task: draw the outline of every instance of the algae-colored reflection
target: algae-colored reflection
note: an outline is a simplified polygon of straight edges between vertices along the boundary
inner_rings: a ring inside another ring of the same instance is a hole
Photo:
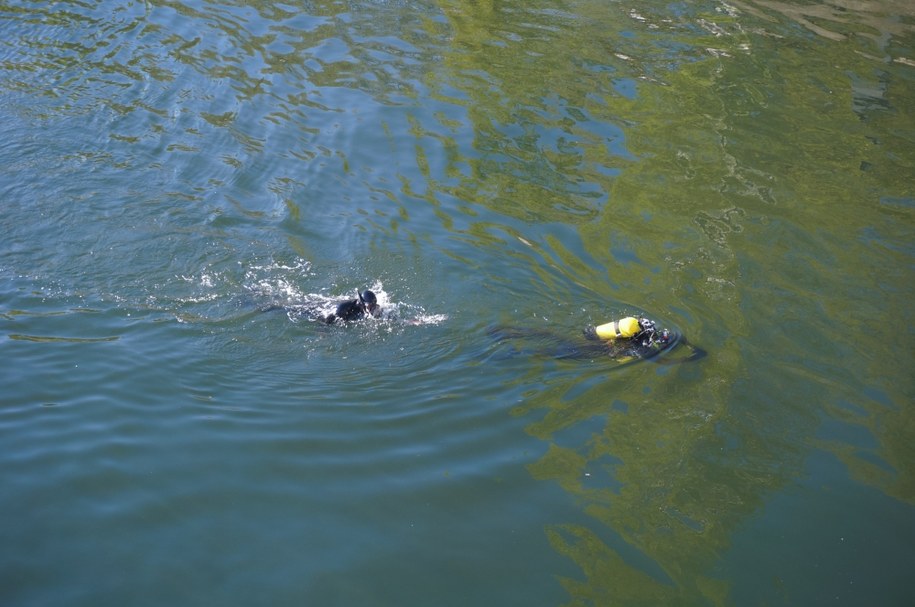
[[[899,205],[881,208],[881,196],[911,197],[904,166],[912,160],[911,148],[893,132],[903,129],[911,106],[903,79],[879,75],[880,86],[867,88],[874,60],[854,48],[798,38],[791,26],[724,6],[689,9],[650,4],[628,11],[604,3],[580,2],[567,15],[534,4],[441,2],[455,41],[429,85],[456,104],[455,87],[464,95],[474,138],[467,184],[436,184],[439,190],[533,224],[560,223],[577,227],[577,241],[551,238],[548,231],[530,247],[552,261],[562,281],[582,284],[606,301],[637,301],[660,312],[677,307],[711,355],[701,366],[661,374],[648,364],[626,374],[551,379],[515,412],[543,414],[528,430],[552,445],[531,470],[536,478],[558,482],[599,524],[594,530],[561,522],[547,530],[552,546],[578,563],[585,580],[563,580],[575,604],[727,603],[728,585],[710,573],[730,547],[732,535],[773,495],[798,476],[810,451],[825,448],[847,463],[853,477],[912,502],[911,395],[912,354],[892,352],[887,328],[866,322],[895,312],[900,327],[911,326],[909,267],[913,249],[873,251],[865,235],[875,230],[878,242],[906,242],[906,228],[895,224],[894,213],[912,219]],[[848,422],[872,432],[878,447],[870,454],[840,441],[815,438],[820,424],[849,394],[866,395],[870,386],[884,398],[856,398],[854,414],[841,410]],[[563,431],[584,426],[591,431],[587,444],[563,444]],[[879,90],[880,104],[867,97],[865,90]],[[837,360],[857,361],[846,369]]]

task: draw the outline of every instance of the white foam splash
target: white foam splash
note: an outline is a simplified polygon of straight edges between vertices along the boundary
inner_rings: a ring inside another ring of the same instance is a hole
[[[444,314],[421,314],[405,321],[407,324],[416,325],[438,325],[444,322],[448,319],[448,315]]]
[[[311,264],[303,259],[291,264],[273,263],[249,266],[245,273],[243,287],[253,294],[268,300],[271,304],[284,307],[291,322],[311,322],[320,321],[335,311],[339,303],[357,298],[362,288],[354,288],[348,292],[307,292],[297,285],[304,277],[312,277]],[[395,300],[385,289],[381,280],[376,280],[367,286],[375,295],[382,314],[377,319],[367,319],[369,327],[373,322],[388,329],[399,326],[418,325],[439,325],[448,319],[448,315],[427,312],[422,306]]]
[[[304,300],[308,297],[296,284],[300,279],[311,275],[311,262],[297,257],[292,263],[284,263],[273,261],[261,264],[252,264],[245,269],[243,285],[248,291],[274,300],[278,303],[283,304]]]

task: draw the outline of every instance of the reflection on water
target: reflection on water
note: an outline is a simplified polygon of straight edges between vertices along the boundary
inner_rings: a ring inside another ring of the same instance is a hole
[[[870,184],[861,182],[859,168],[875,168],[859,156],[873,154],[874,135],[862,131],[847,111],[872,113],[860,100],[860,86],[842,73],[818,74],[810,81],[771,79],[776,48],[771,36],[751,34],[740,12],[726,7],[717,14],[662,16],[630,12],[637,27],[681,33],[696,24],[710,37],[708,45],[692,36],[666,64],[642,65],[636,99],[594,85],[577,70],[550,76],[575,119],[565,129],[580,159],[564,175],[579,175],[579,182],[599,184],[611,197],[578,230],[585,255],[564,255],[562,267],[591,288],[640,285],[642,301],[683,308],[719,347],[714,367],[675,374],[646,396],[639,381],[629,389],[613,378],[593,381],[571,378],[548,384],[516,412],[526,415],[542,407],[549,412],[528,431],[552,443],[548,454],[530,469],[537,478],[557,481],[617,538],[579,525],[557,525],[549,533],[553,546],[579,563],[587,582],[565,581],[567,590],[583,604],[609,604],[620,600],[726,602],[729,584],[706,573],[730,546],[730,538],[742,522],[803,469],[804,445],[815,432],[819,414],[784,402],[783,394],[824,404],[843,397],[847,387],[823,388],[842,371],[829,361],[844,347],[834,339],[835,327],[848,326],[848,311],[820,301],[823,293],[862,304],[853,314],[884,316],[884,304],[861,302],[860,284],[850,284],[829,267],[855,268],[870,257],[860,249],[843,252],[820,241],[820,231],[785,233],[784,216],[788,208],[803,225],[812,214],[835,242],[855,243],[857,227],[836,208],[824,227],[819,205],[847,201],[848,213],[861,213],[858,200],[872,199]],[[888,469],[909,476],[894,439],[880,431],[880,455],[843,444],[835,453],[848,462],[856,477],[911,502],[904,481],[892,489]],[[624,131],[628,152],[611,159],[594,153],[586,137],[574,137],[595,113],[611,123],[632,122]],[[528,46],[476,44],[472,61],[503,87],[514,84],[510,75],[497,76],[502,65],[516,75]],[[469,38],[491,40],[492,14],[450,10],[457,31]],[[553,27],[537,33],[555,37],[552,56],[578,52],[580,31]],[[511,125],[521,113],[508,114],[478,99],[483,133],[492,115]],[[889,335],[865,331],[854,338],[861,350],[875,352]],[[583,174],[590,158],[625,168],[620,174]],[[558,436],[582,424],[589,439],[563,447]],[[598,270],[569,259],[607,260],[612,270],[609,284]],[[905,406],[892,411],[868,406],[875,418],[911,416]],[[885,173],[880,185],[902,193],[908,186]],[[858,368],[852,376],[864,386],[881,373]],[[841,89],[855,99],[841,106],[827,98]],[[646,53],[624,49],[613,55],[622,62]],[[783,265],[784,277],[764,270],[762,263]],[[795,261],[797,247],[802,245],[809,273]],[[902,404],[912,387],[907,384],[891,401]],[[906,356],[895,373],[905,376],[912,361]],[[900,284],[907,283],[899,265],[891,262]],[[764,410],[775,404],[787,416]],[[765,280],[768,294],[754,288]],[[773,352],[785,360],[772,366]],[[747,400],[763,406],[745,410]],[[888,226],[878,212],[872,220]],[[699,240],[698,249],[681,245]],[[535,146],[550,139],[532,137]]]
[[[24,521],[0,527],[8,587],[23,604],[122,602],[145,591],[170,599],[220,587],[222,602],[258,600],[414,604],[731,604],[746,596],[765,604],[815,603],[817,588],[849,604],[907,598],[899,573],[911,558],[913,352],[903,345],[912,323],[912,10],[899,2],[712,2],[696,4],[576,2],[179,2],[1,4],[0,87],[3,241],[0,247],[0,318],[7,399],[0,421],[15,491],[1,500]],[[511,326],[549,333],[557,344],[631,309],[645,311],[680,329],[709,356],[687,365],[613,365],[530,356],[494,356],[486,327]],[[389,313],[382,321],[335,328],[311,322],[296,310],[330,311],[337,301],[369,286]],[[820,566],[821,538],[841,534],[857,557],[850,566]],[[101,588],[85,585],[122,562],[131,572]],[[795,543],[768,528],[817,530]],[[842,514],[822,521],[808,514],[838,505]],[[199,579],[173,575],[175,568],[203,571]]]
[[[856,37],[863,38],[886,53],[888,42],[912,33],[911,17],[915,16],[915,10],[910,3],[900,0],[874,2],[858,0],[836,0],[815,4],[805,4],[760,0],[751,0],[744,2],[738,0],[731,3],[742,10],[771,22],[776,20],[771,15],[782,15],[796,22],[816,34],[835,41],[842,41]],[[892,56],[893,61],[912,65],[912,56]],[[897,47],[891,50],[898,53],[903,48]]]

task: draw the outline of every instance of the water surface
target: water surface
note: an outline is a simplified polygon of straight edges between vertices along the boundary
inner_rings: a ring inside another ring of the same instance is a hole
[[[915,210],[915,14],[905,2],[520,2],[0,2],[0,358],[0,513],[0,595],[8,605],[315,604],[338,605],[909,605],[915,597],[907,578],[915,552],[912,308]],[[677,365],[558,359],[491,340],[492,326],[552,332],[558,344],[588,325],[645,311],[710,353],[701,361]],[[326,308],[366,287],[375,289],[389,314],[381,321],[331,328],[290,311],[305,302]]]

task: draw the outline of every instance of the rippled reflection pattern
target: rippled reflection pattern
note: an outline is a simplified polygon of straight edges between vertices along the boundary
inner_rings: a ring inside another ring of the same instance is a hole
[[[0,512],[0,596],[11,605],[235,604],[424,605],[725,605],[910,604],[915,598],[906,580],[913,555],[913,349],[906,346],[913,322],[913,12],[907,3],[739,1],[692,3],[576,1],[0,2],[0,386]],[[569,360],[549,355],[589,326],[636,313],[648,313],[710,353],[697,363]],[[375,290],[386,313],[378,320],[328,327],[318,317],[365,287]],[[526,337],[531,349],[499,343],[494,326]]]

